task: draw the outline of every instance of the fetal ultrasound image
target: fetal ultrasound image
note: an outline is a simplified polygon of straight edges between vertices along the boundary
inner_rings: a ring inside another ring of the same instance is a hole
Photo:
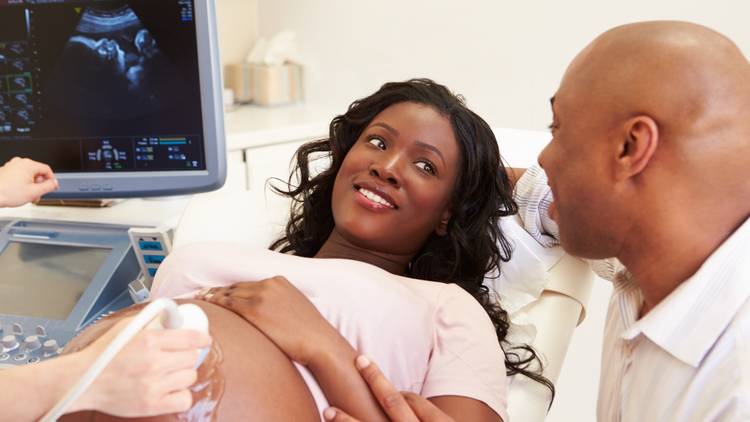
[[[66,43],[51,76],[48,91],[52,102],[66,111],[79,117],[101,119],[124,119],[156,113],[174,100],[177,88],[173,66],[159,48],[156,40],[128,5],[111,10],[101,10],[88,6],[82,13],[75,30]]]

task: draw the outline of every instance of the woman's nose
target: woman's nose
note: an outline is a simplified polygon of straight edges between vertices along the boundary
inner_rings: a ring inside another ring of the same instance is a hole
[[[400,187],[401,181],[396,168],[397,164],[396,160],[389,160],[386,162],[374,162],[370,165],[369,174],[382,180],[395,187]]]

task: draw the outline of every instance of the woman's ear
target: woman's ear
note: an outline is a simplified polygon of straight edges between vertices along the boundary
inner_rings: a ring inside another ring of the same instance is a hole
[[[450,210],[446,210],[443,214],[434,232],[439,236],[443,236],[447,235],[447,227],[451,217],[453,213]]]

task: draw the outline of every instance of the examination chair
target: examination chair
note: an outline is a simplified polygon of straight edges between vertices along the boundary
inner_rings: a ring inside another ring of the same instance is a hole
[[[584,318],[594,275],[583,262],[563,253],[560,247],[545,249],[524,231],[516,218],[507,218],[501,223],[515,245],[512,261],[504,265],[500,278],[487,277],[486,283],[500,294],[502,306],[512,315],[511,340],[516,343],[527,343],[535,348],[544,362],[544,375],[554,383],[557,379],[574,329]],[[263,192],[239,192],[227,189],[195,196],[190,200],[175,232],[174,247],[200,241],[235,241],[265,247],[283,230],[285,220],[289,214],[289,202],[267,190]],[[510,379],[509,398],[509,414],[512,422],[543,421],[548,411],[549,393],[546,388],[523,377],[514,377]]]

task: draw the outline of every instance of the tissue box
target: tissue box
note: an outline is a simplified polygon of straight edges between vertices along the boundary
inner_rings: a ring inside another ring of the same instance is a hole
[[[269,106],[287,104],[302,101],[302,66],[291,61],[280,65],[270,65],[250,63],[230,64],[225,67],[225,86],[234,91],[235,101],[242,103],[252,102],[259,105]]]

